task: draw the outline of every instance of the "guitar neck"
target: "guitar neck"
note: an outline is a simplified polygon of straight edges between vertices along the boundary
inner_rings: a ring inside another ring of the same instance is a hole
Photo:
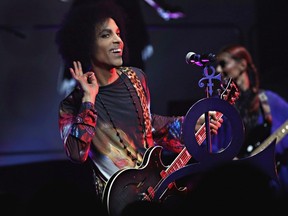
[[[276,144],[285,137],[288,133],[288,120],[286,120],[277,130],[266,139],[256,148],[252,151],[250,155],[254,155],[260,152],[269,146],[275,139],[276,137]]]
[[[192,157],[188,151],[186,147],[184,147],[171,164],[166,170],[166,174],[170,174],[185,166]],[[200,145],[203,143],[206,138],[206,130],[205,123],[201,125],[201,126],[196,133],[195,136],[198,143]],[[216,115],[216,120],[219,121],[219,120],[223,115],[222,113],[218,112],[216,112],[215,117]]]

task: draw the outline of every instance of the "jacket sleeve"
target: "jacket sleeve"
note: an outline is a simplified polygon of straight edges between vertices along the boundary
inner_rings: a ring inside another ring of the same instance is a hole
[[[278,94],[272,91],[268,90],[265,90],[266,94],[268,98],[268,102],[271,110],[272,120],[272,125],[271,132],[274,133],[280,128],[282,124],[284,124],[287,119],[288,121],[288,111],[287,113],[288,107],[288,102],[282,97]],[[288,147],[288,136],[284,135],[279,141],[276,146],[275,150],[277,155],[285,155],[287,161],[288,161],[287,157]],[[285,131],[284,129],[285,133],[287,130]]]
[[[88,154],[90,149],[90,145],[95,134],[95,130],[97,117],[97,113],[93,104],[89,102],[82,103],[80,99],[76,101],[74,95],[70,95],[60,103],[59,114],[59,119],[58,119],[61,138],[63,141],[65,151],[68,157],[73,161],[82,163],[88,158]]]
[[[183,141],[182,130],[182,129],[184,118],[183,116],[175,117],[171,117],[163,116],[152,114],[152,119],[153,135],[154,141],[156,145],[160,145],[164,148],[170,151],[175,153],[179,153],[184,147]]]

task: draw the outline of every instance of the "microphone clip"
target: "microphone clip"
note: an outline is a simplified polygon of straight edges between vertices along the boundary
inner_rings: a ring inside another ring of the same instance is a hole
[[[205,64],[211,63],[215,61],[216,61],[216,55],[211,53],[207,54],[197,54],[193,52],[189,52],[186,56],[186,63],[195,65],[194,64],[201,67],[207,65]]]

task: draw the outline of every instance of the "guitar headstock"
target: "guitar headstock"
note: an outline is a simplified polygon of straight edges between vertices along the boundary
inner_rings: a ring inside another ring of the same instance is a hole
[[[220,95],[220,98],[225,100],[231,104],[231,105],[235,104],[235,102],[239,97],[240,93],[238,87],[232,79],[233,78],[228,78],[230,79],[226,80],[222,86],[223,87],[223,91]]]

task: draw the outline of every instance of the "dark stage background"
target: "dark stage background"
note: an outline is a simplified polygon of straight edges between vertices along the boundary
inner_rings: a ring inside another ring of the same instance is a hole
[[[1,0],[0,5],[0,56],[1,70],[0,89],[1,99],[0,108],[1,112],[0,149],[0,192],[17,194],[25,199],[39,189],[45,183],[59,179],[81,185],[90,177],[89,168],[85,165],[73,165],[66,158],[60,138],[58,128],[57,116],[59,102],[63,97],[58,88],[59,75],[62,65],[54,41],[54,34],[65,12],[69,8],[70,2],[57,0]],[[233,1],[225,0],[166,0],[170,4],[180,6],[186,14],[185,18],[178,20],[165,21],[156,14],[157,13],[141,0],[141,6],[154,50],[153,55],[146,61],[145,70],[148,76],[151,92],[153,112],[165,115],[184,115],[192,104],[205,96],[204,90],[197,85],[202,76],[201,68],[184,63],[186,54],[191,51],[198,53],[215,53],[223,46],[229,43],[240,42],[249,48],[261,73],[261,84],[263,88],[267,88],[275,91],[288,100],[287,79],[288,37],[286,27],[288,3],[283,0],[269,0],[265,1],[247,0],[237,0]],[[85,185],[84,189],[90,190],[90,185]]]

